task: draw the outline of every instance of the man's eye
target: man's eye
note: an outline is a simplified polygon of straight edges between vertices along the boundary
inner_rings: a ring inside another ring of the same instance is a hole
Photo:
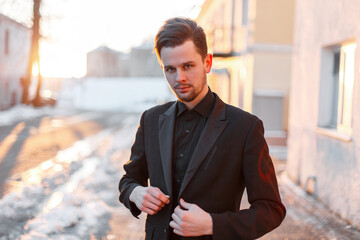
[[[166,68],[166,72],[170,72],[170,73],[175,71],[175,68]]]
[[[185,64],[185,69],[188,69],[192,67],[192,65],[191,64],[187,64],[186,66]]]

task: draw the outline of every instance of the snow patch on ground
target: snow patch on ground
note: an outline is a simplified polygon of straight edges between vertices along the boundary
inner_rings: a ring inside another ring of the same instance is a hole
[[[31,106],[21,104],[13,107],[9,109],[4,111],[0,111],[0,126],[10,125],[16,122],[27,120],[46,115],[56,115],[54,114],[68,115],[66,110],[65,109],[49,107],[37,108],[35,108]]]
[[[23,182],[18,189],[3,197],[0,201],[0,222],[3,221],[0,228],[0,240],[11,239],[56,239],[89,239],[89,235],[106,234],[106,229],[100,229],[106,226],[112,212],[119,207],[117,184],[122,174],[122,164],[129,159],[129,150],[138,125],[139,116],[129,115],[124,121],[124,126],[121,130],[117,129],[108,129],[94,136],[77,143],[72,147],[60,152],[56,157],[23,174],[32,176],[30,180],[37,179],[37,181],[27,181],[21,176],[15,176]],[[5,229],[6,221],[10,227],[23,221],[23,226],[13,230]],[[101,156],[95,152],[105,143],[111,141]],[[53,182],[61,182],[51,188]],[[62,170],[56,172],[56,168]]]
[[[137,112],[141,112],[153,106],[175,99],[168,86],[164,77],[158,78],[91,78],[81,79],[76,82],[68,80],[64,84],[60,96],[62,100],[61,103],[65,105],[69,104],[81,109],[100,110],[116,110]]]
[[[51,107],[35,108],[31,106],[21,104],[4,111],[0,111],[0,126],[10,125],[16,122],[47,115],[53,116],[56,115],[66,116],[72,114],[72,109],[81,109],[99,111],[112,111],[135,112],[142,112],[151,107],[176,99],[170,90],[164,78],[85,78],[81,79],[68,79],[64,80],[61,91],[57,95],[57,107]]]
[[[139,114],[129,114],[123,122],[123,129],[108,129],[96,135],[78,142],[68,149],[58,152],[57,156],[44,162],[37,167],[20,174],[13,176],[9,180],[14,184],[14,191],[0,199],[0,240],[15,239],[80,239],[101,238],[106,235],[108,223],[112,212],[129,212],[123,208],[119,208],[117,184],[123,173],[122,166],[129,159],[131,143],[133,143],[141,112],[155,105],[175,99],[163,78],[155,79],[95,79],[69,80],[64,83],[62,90],[59,94],[57,107],[34,108],[30,106],[19,105],[5,111],[0,111],[0,126],[13,124],[17,122],[47,115],[54,116],[58,114],[64,116],[73,114],[75,109],[134,112]],[[100,155],[99,148],[104,148],[105,142],[110,143]]]

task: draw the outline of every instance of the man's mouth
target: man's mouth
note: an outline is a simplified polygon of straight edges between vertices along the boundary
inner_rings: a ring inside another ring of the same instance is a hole
[[[175,87],[175,89],[179,91],[181,93],[183,93],[189,90],[190,88],[190,86],[184,85],[180,86]]]

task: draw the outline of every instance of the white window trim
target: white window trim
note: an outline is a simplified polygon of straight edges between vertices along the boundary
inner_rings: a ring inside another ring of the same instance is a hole
[[[327,49],[334,49],[330,51],[334,54],[335,49],[339,49],[340,53],[339,78],[338,100],[337,107],[338,108],[337,115],[337,126],[326,126],[320,125],[319,120],[316,128],[316,132],[320,134],[324,135],[340,140],[347,142],[352,141],[353,127],[352,118],[353,120],[353,108],[354,94],[353,89],[355,80],[355,76],[352,74],[355,74],[355,56],[356,46],[355,42],[347,42],[340,45],[334,47],[330,47]],[[352,64],[348,65],[344,62],[350,57]],[[344,107],[344,95],[342,94],[347,94],[347,102],[345,103],[346,107]],[[350,81],[345,81],[350,74]],[[345,85],[349,90],[344,89]],[[329,77],[326,73],[324,77]],[[344,119],[345,113],[347,115]]]
[[[352,131],[353,104],[354,98],[353,92],[355,76],[354,77],[355,71],[355,55],[354,57],[356,46],[354,42],[350,44],[346,44],[341,47],[340,67],[339,76],[339,91],[338,114],[338,123],[337,128],[339,132],[351,135]],[[343,117],[346,113],[344,114],[345,109],[342,107],[344,104],[344,95],[343,97],[345,91],[348,91],[346,96],[351,99],[347,103],[348,108],[347,119],[351,123],[344,123]],[[345,61],[349,59],[348,54],[354,62],[351,64],[346,66]],[[343,89],[346,84],[349,89]],[[347,75],[350,74],[349,78],[346,82]],[[351,82],[348,81],[351,80]]]
[[[323,135],[330,137],[346,142],[351,142],[352,140],[352,134],[346,134],[338,131],[338,129],[331,129],[327,128],[317,127],[316,130],[317,133]]]
[[[253,94],[255,95],[253,96],[270,97],[279,97],[284,98],[285,96],[285,94],[283,90],[273,89],[255,89]]]

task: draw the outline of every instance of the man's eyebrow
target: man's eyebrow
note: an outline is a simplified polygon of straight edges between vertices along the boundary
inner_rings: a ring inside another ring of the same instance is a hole
[[[164,68],[168,68],[173,67],[172,65],[165,65]]]
[[[183,67],[183,65],[194,64],[196,62],[192,61],[188,61],[181,64]]]
[[[190,64],[194,64],[196,62],[192,61],[186,61],[188,62],[181,63],[180,66],[182,66]],[[173,65],[165,65],[164,68],[166,68],[175,67]]]

